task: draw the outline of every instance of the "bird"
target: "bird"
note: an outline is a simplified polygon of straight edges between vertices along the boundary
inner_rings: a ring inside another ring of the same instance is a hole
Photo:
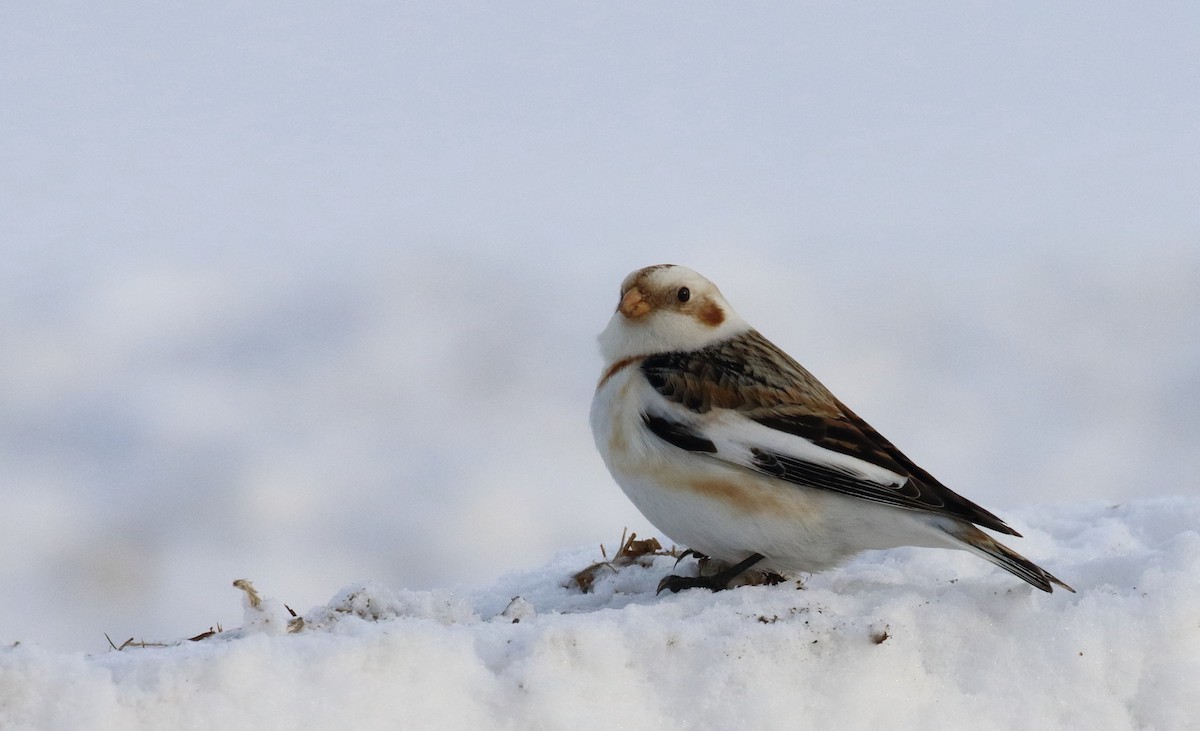
[[[751,569],[769,575],[811,574],[836,567],[862,551],[910,546],[961,549],[979,556],[1046,592],[1073,588],[980,529],[1018,537],[1019,533],[991,512],[948,488],[910,459],[836,397],[807,370],[740,317],[713,283],[685,266],[665,264],[640,268],[622,280],[617,308],[598,339],[604,364],[590,408],[590,424],[599,453],[612,477],[639,511],[671,540],[723,568],[707,576],[666,576],[657,590],[725,589]]]

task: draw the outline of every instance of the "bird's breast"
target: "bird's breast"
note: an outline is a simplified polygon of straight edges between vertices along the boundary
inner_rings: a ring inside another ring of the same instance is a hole
[[[621,361],[606,369],[597,386],[592,405],[590,418],[593,434],[597,447],[610,470],[616,475],[617,468],[629,462],[645,451],[645,445],[640,443],[644,438],[639,432],[643,394],[639,394],[638,381],[640,376],[632,360]]]
[[[795,490],[775,481],[697,453],[682,449],[657,436],[645,423],[643,413],[661,398],[636,368],[627,368],[601,381],[593,401],[591,423],[596,444],[608,468],[618,483],[636,503],[643,501],[648,493],[659,494],[662,499],[692,496],[722,503],[730,510],[740,513],[770,512],[785,513],[795,509]]]

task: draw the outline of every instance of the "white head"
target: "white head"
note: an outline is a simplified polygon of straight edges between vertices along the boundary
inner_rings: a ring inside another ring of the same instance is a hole
[[[701,348],[749,330],[749,325],[734,312],[715,285],[694,271],[682,266],[668,264],[647,267],[631,273],[621,284],[620,301],[608,325],[599,337],[602,355],[609,364],[625,358],[675,351],[686,351]]]

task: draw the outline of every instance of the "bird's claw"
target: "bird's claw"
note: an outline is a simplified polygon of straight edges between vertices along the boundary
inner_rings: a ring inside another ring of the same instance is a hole
[[[678,555],[675,565],[676,567],[681,561],[689,556],[695,557],[698,561],[706,561],[709,557],[692,549],[688,548]]]
[[[712,591],[719,591],[728,587],[713,581],[713,577],[687,577],[675,575],[667,575],[659,583],[655,594],[659,594],[664,590],[668,590],[673,593],[692,588],[706,588]]]

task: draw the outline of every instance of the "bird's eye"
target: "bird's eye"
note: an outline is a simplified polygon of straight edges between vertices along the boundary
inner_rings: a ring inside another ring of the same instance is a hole
[[[682,303],[689,301],[690,297],[690,290],[686,287],[681,287],[677,292],[677,299]]]

